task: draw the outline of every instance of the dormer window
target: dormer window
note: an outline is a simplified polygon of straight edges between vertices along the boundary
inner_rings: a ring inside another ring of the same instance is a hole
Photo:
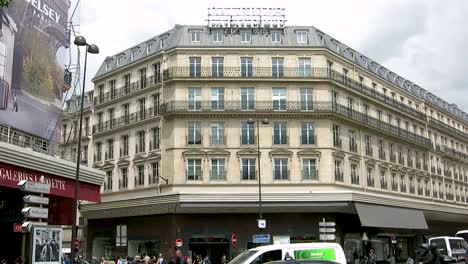
[[[281,41],[281,33],[276,31],[277,32],[271,32],[271,41],[274,43],[280,43]]]
[[[160,48],[162,49],[164,47],[165,43],[165,38],[162,38],[160,41]]]
[[[306,31],[298,31],[297,33],[296,31],[297,43],[302,44],[307,44],[308,42],[308,35]]]
[[[251,43],[251,32],[247,31],[243,31],[245,32],[241,32],[241,42],[244,43]]]
[[[150,53],[153,45],[153,43],[149,43],[147,46],[146,51],[147,54]]]
[[[137,54],[137,50],[133,50],[131,53],[131,60],[133,61],[135,58]]]
[[[213,33],[212,31],[212,36],[213,42],[222,42],[223,40],[223,32],[221,31],[214,31]]]
[[[199,30],[193,30],[191,31],[190,32],[191,42],[200,42],[201,40],[201,31]]]
[[[118,59],[117,57],[117,67],[120,65],[123,57],[119,57]]]
[[[108,61],[105,66],[107,72],[108,69],[109,71],[110,64]]]

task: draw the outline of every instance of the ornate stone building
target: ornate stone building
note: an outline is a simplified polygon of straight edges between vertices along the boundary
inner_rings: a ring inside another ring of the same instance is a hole
[[[304,26],[264,29],[222,29],[199,26],[176,25],[170,30],[112,56],[107,57],[93,79],[95,84],[93,104],[89,109],[92,135],[87,146],[88,165],[104,170],[106,174],[101,203],[83,205],[80,212],[87,220],[88,254],[98,255],[170,254],[176,238],[183,238],[182,250],[211,255],[215,264],[223,251],[232,256],[253,245],[252,235],[258,233],[259,191],[258,180],[261,176],[263,217],[268,221],[265,233],[275,236],[289,236],[291,242],[320,240],[318,221],[336,221],[336,241],[344,245],[350,263],[355,249],[361,256],[370,245],[376,249],[380,261],[390,255],[399,261],[411,256],[414,245],[423,239],[420,235],[453,235],[457,229],[467,228],[468,210],[468,114],[354,50],[314,27]],[[250,118],[257,120],[268,119],[268,124],[247,122]],[[237,246],[230,245],[231,234],[237,235]]]

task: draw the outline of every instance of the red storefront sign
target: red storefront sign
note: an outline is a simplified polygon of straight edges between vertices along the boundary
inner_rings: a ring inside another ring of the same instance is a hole
[[[2,186],[19,189],[18,182],[22,180],[27,180],[39,182],[40,176],[44,176],[46,182],[51,185],[51,190],[50,195],[60,196],[62,197],[73,198],[74,194],[74,180],[32,170],[0,162],[0,185]],[[100,186],[88,183],[80,182],[79,185],[79,200],[83,200],[95,202],[100,202]]]
[[[23,231],[22,224],[14,223],[13,226],[14,232],[17,233],[22,233]]]

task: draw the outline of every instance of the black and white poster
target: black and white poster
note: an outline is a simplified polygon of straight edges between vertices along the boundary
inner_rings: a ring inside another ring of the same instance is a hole
[[[33,228],[32,239],[32,264],[61,264],[61,258],[62,236],[62,228],[58,227],[44,226],[37,226]]]

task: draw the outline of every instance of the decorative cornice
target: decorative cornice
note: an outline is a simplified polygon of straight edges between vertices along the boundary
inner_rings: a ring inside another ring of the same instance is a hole
[[[108,160],[107,162],[106,160],[102,166],[103,169],[106,170],[110,169],[115,167],[115,163],[114,165],[113,161]]]

